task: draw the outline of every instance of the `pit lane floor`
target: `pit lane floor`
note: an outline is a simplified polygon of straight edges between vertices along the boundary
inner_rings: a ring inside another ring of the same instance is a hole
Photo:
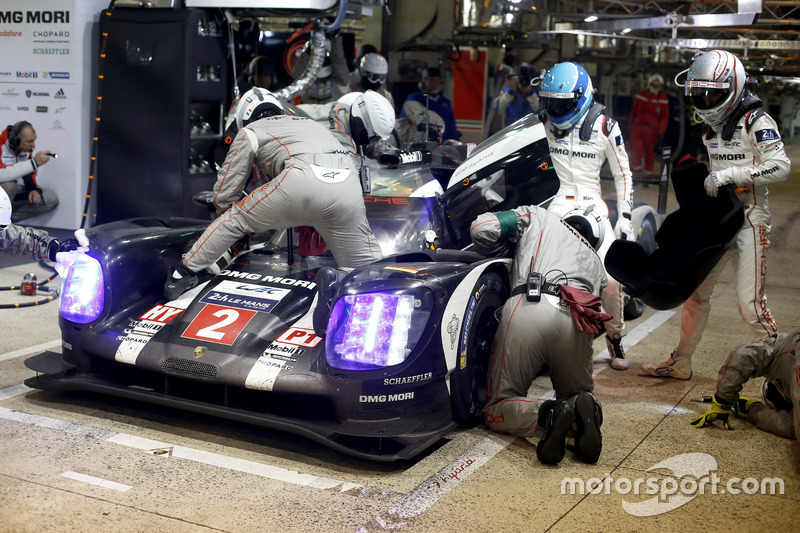
[[[742,531],[797,530],[796,510],[800,504],[800,447],[798,443],[763,432],[740,420],[732,432],[718,427],[696,430],[688,422],[710,405],[693,401],[714,392],[718,368],[731,347],[752,339],[737,310],[731,271],[727,268],[715,292],[708,328],[694,358],[694,375],[690,381],[660,380],[642,374],[639,364],[664,360],[679,339],[679,312],[647,310],[642,317],[627,324],[625,343],[632,368],[621,372],[608,368],[604,339],[595,340],[596,395],[604,407],[603,452],[597,465],[577,463],[570,449],[559,466],[543,466],[535,459],[535,439],[513,439],[476,428],[452,433],[437,447],[415,461],[388,465],[351,459],[294,436],[158,407],[84,393],[47,393],[29,389],[21,383],[31,375],[23,359],[46,350],[60,350],[56,302],[0,312],[0,531],[198,531],[377,532],[386,530],[483,532],[596,531],[706,531],[731,529]],[[800,325],[798,266],[800,252],[800,148],[800,141],[786,147],[796,166],[789,181],[770,187],[773,224],[767,291],[771,310],[784,332]],[[25,272],[36,271],[41,281],[49,273],[39,265],[0,253],[0,286],[18,285]],[[656,205],[657,186],[638,186],[635,199]],[[0,304],[33,300],[14,291],[0,291]],[[551,384],[543,377],[534,384],[533,393],[547,395]],[[761,379],[747,384],[744,394],[757,397]],[[676,208],[671,193],[667,211]]]

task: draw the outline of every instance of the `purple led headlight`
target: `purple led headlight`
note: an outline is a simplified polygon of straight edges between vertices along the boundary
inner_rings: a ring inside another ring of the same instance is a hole
[[[67,320],[83,324],[91,322],[98,318],[102,312],[104,305],[104,281],[102,269],[99,261],[89,255],[83,254],[71,265],[64,283],[63,294],[60,306],[60,313]]]
[[[364,370],[385,367],[400,364],[408,357],[424,330],[431,312],[430,296],[422,291],[397,293],[381,292],[347,295],[339,299],[332,310],[326,337],[326,357],[331,367],[353,370]]]

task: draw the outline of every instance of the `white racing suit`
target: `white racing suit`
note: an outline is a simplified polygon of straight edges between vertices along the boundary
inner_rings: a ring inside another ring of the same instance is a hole
[[[591,129],[591,134],[587,142],[580,139],[580,131],[585,121],[593,114],[589,110],[575,126],[561,136],[558,129],[551,124],[546,123],[546,132],[552,161],[560,180],[560,187],[548,210],[561,217],[576,207],[594,205],[596,212],[605,219],[605,238],[598,252],[602,260],[614,239],[614,231],[609,220],[609,209],[602,197],[600,171],[606,159],[614,176],[619,219],[625,214],[630,216],[633,205],[633,192],[632,175],[621,131],[617,122],[603,114],[597,116]],[[602,296],[603,308],[614,318],[605,324],[607,334],[611,337],[622,333],[624,326],[624,292],[618,281],[607,275],[608,285]]]
[[[529,301],[524,293],[511,296],[502,307],[499,327],[494,339],[490,363],[487,405],[483,408],[486,425],[496,431],[527,437],[535,436],[540,401],[527,396],[527,391],[535,378],[548,367],[557,399],[572,401],[579,392],[592,392],[594,388],[592,369],[592,334],[578,331],[568,308],[559,297],[542,292],[541,301]],[[530,269],[539,273],[550,283],[565,284],[598,296],[607,283],[603,264],[594,249],[573,229],[557,217],[539,206],[522,206],[513,210],[480,215],[472,224],[471,235],[476,251],[484,255],[492,255],[498,252],[498,243],[508,237],[518,239],[513,263],[512,287],[525,287]]]
[[[379,246],[368,224],[360,181],[352,159],[343,151],[340,143],[327,129],[311,119],[281,115],[258,120],[241,129],[230,148],[214,186],[214,202],[219,211],[225,210],[205,231],[183,259],[185,267],[196,273],[212,264],[236,241],[246,233],[298,226],[313,226],[329,246],[338,266],[357,267],[382,258]],[[240,196],[254,163],[271,181],[239,201]]]
[[[744,383],[755,377],[764,377],[776,387],[783,398],[790,402],[792,406],[790,410],[777,409],[765,404],[753,404],[748,413],[748,420],[758,428],[784,437],[800,439],[800,358],[800,327],[789,333],[775,334],[748,344],[740,345],[731,351],[724,365],[720,368],[716,394],[720,398],[730,403],[735,403],[738,399]]]
[[[767,184],[788,179],[790,161],[786,155],[775,121],[767,114],[759,109],[748,111],[737,123],[730,140],[725,140],[717,133],[707,131],[703,138],[708,152],[712,172],[731,173],[737,195],[745,203],[745,221],[729,250],[682,307],[680,342],[677,347],[678,358],[691,358],[700,341],[708,319],[712,292],[728,260],[733,262],[739,311],[756,337],[766,337],[779,330],[769,311],[765,294],[766,274],[766,253],[770,244],[769,239],[771,216],[769,209]]]

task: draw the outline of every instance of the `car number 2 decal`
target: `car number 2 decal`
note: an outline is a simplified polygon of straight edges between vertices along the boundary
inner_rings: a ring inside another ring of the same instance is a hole
[[[223,307],[211,304],[207,304],[192,321],[183,333],[182,337],[228,345],[232,345],[250,320],[256,315],[256,311]]]

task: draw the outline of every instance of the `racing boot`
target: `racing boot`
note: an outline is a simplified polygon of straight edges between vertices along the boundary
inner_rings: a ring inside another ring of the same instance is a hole
[[[606,335],[607,346],[608,352],[611,357],[610,365],[613,369],[620,370],[626,370],[629,366],[629,361],[625,356],[622,344],[621,343],[621,338],[619,334],[610,335]]]
[[[565,454],[566,436],[575,421],[575,410],[564,400],[547,400],[542,405],[538,414],[538,426],[545,428],[545,436],[537,443],[537,457],[542,464],[556,464],[562,460]]]
[[[196,274],[188,269],[181,261],[176,265],[171,267],[166,281],[165,282],[163,296],[169,301],[175,300],[187,291],[198,285],[198,278]]]
[[[661,363],[655,364],[650,363],[641,365],[641,369],[648,374],[655,377],[669,377],[677,379],[688,380],[692,377],[691,359],[687,357],[680,357],[675,349],[667,361]]]
[[[768,379],[765,379],[761,388],[761,397],[764,404],[776,410],[781,410],[792,411],[793,407],[792,402],[786,399],[779,389]]]
[[[600,429],[603,419],[601,406],[589,392],[581,392],[575,397],[574,408],[576,415],[576,432],[574,445],[576,458],[584,463],[595,464],[599,458],[602,448],[602,439]]]

